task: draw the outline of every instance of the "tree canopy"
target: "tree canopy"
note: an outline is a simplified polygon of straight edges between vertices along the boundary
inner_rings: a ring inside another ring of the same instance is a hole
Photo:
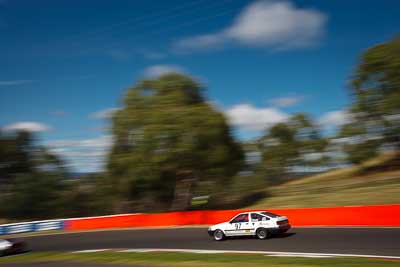
[[[357,69],[352,82],[352,89],[355,100],[352,107],[355,116],[358,121],[363,123],[363,127],[368,133],[376,135],[381,133],[381,137],[387,142],[394,142],[400,145],[400,120],[399,116],[400,112],[400,36],[399,36],[387,42],[373,47],[367,50],[362,56],[361,61]]]
[[[276,124],[267,131],[260,141],[262,156],[262,172],[264,172],[265,177],[275,183],[280,182],[288,178],[290,170],[297,166],[301,166],[316,165],[324,163],[324,157],[322,153],[326,147],[328,142],[321,136],[319,129],[313,122],[310,116],[304,113],[298,113],[290,117],[288,122]],[[305,157],[309,154],[319,154],[318,159],[310,160]]]
[[[344,147],[349,156],[349,160],[354,163],[358,163],[376,155],[379,148],[383,145],[388,145],[400,148],[400,42],[400,36],[398,36],[389,41],[370,48],[362,54],[360,61],[352,78],[351,89],[353,100],[351,107],[352,119],[351,123],[342,127],[341,132],[341,137],[351,137],[353,140]]]
[[[153,79],[140,81],[125,94],[123,108],[116,113],[112,121],[112,130],[114,137],[114,143],[109,158],[108,166],[114,188],[126,200],[140,200],[151,205],[162,203],[172,205],[172,209],[184,209],[188,207],[193,187],[197,185],[199,181],[211,181],[217,186],[221,186],[231,178],[242,166],[243,154],[240,147],[232,137],[229,127],[223,114],[206,101],[202,93],[202,87],[190,77],[176,73],[172,73]]]

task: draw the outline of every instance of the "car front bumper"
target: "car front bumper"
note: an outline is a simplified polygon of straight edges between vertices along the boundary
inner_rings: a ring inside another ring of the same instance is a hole
[[[12,255],[26,252],[27,251],[28,251],[26,243],[23,241],[17,240],[19,241],[12,241],[12,246],[6,249],[0,251],[0,255]]]

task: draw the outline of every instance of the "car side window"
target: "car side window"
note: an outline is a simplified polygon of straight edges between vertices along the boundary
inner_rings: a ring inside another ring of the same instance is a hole
[[[268,218],[259,214],[255,213],[253,213],[252,212],[251,217],[252,222],[264,221],[268,220]]]
[[[241,214],[237,216],[232,220],[231,219],[231,223],[235,223],[248,222],[248,214]]]

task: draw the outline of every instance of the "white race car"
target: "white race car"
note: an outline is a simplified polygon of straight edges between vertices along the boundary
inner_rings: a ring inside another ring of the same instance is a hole
[[[17,239],[12,239],[0,239],[0,256],[2,256],[14,254],[23,253],[27,251],[27,247],[25,242],[23,240]]]
[[[236,236],[255,236],[260,239],[265,239],[269,237],[273,234],[285,233],[287,231],[291,228],[287,217],[278,215],[265,211],[254,211],[248,212],[241,213],[237,215],[228,222],[226,222],[214,225],[208,228],[208,233],[217,241],[223,240],[225,237]]]

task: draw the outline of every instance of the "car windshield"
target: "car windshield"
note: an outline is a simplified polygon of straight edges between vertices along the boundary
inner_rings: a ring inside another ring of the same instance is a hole
[[[281,216],[270,212],[261,212],[261,214],[265,215],[272,218],[280,217]]]

